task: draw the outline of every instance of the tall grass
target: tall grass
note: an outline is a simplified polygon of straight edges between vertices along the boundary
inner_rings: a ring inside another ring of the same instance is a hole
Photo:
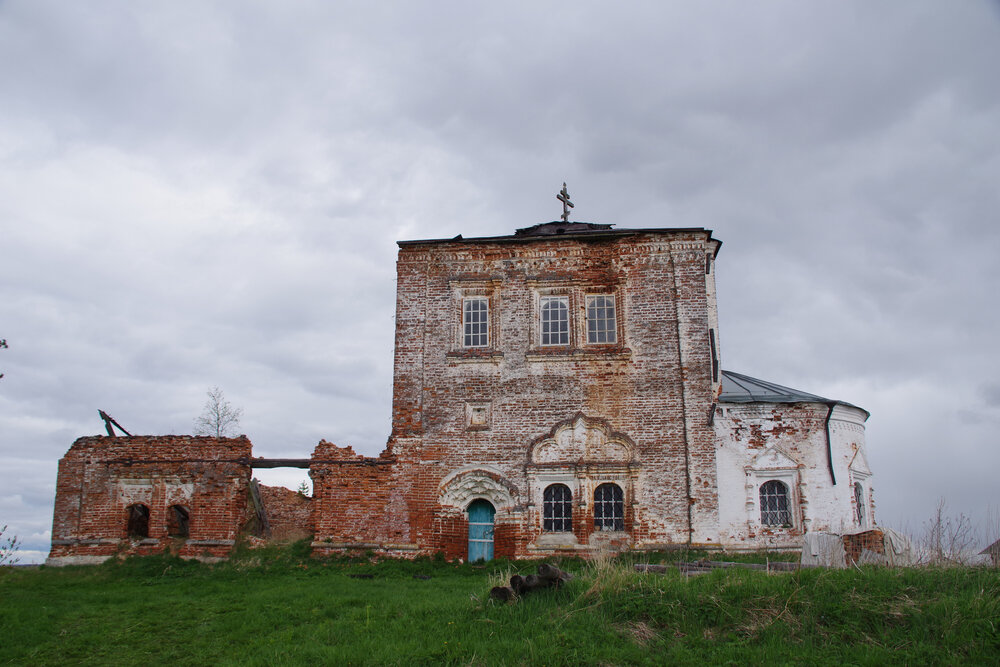
[[[784,574],[726,570],[688,578],[673,570],[661,575],[635,573],[631,559],[562,560],[558,566],[577,575],[560,589],[536,592],[509,605],[490,602],[488,588],[515,573],[533,573],[538,563],[502,562],[474,565],[430,560],[374,562],[371,558],[312,560],[299,546],[268,554],[242,553],[228,563],[205,565],[166,556],[130,559],[97,567],[0,571],[0,664],[407,664],[713,664],[726,662],[829,664],[997,664],[1000,660],[1000,572],[992,568],[811,570]]]

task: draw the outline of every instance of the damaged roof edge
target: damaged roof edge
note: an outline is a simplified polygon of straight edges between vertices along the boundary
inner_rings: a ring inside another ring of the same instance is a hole
[[[702,233],[707,234],[707,240],[716,242],[714,256],[717,256],[723,241],[714,238],[712,230],[699,227],[688,228],[649,228],[597,229],[575,232],[568,231],[564,233],[554,234],[515,234],[502,236],[465,238],[460,234],[454,237],[445,239],[425,239],[396,241],[399,247],[456,243],[484,244],[489,243],[526,243],[556,239],[595,239],[623,237],[649,233],[655,234],[692,233]],[[559,224],[554,222],[542,224]]]
[[[722,389],[718,402],[737,403],[820,403],[828,405],[833,404],[861,410],[865,415],[865,421],[870,417],[870,413],[863,408],[844,401],[831,399],[798,390],[730,371],[722,370]]]

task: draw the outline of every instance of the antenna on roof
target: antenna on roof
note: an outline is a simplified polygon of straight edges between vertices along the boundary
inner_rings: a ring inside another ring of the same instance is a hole
[[[563,206],[563,210],[562,219],[564,222],[568,222],[569,208],[573,208],[574,204],[570,200],[570,196],[567,190],[567,185],[564,181],[562,189],[556,198],[562,202]]]

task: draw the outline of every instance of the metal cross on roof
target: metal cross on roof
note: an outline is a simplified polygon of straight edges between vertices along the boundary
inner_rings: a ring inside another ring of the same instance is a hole
[[[568,222],[569,208],[573,208],[574,204],[570,200],[570,196],[568,192],[566,183],[564,181],[562,189],[556,198],[562,202],[563,206],[563,210],[562,219],[564,222]]]

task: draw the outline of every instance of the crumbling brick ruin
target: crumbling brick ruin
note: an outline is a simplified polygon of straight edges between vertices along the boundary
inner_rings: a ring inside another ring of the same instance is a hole
[[[230,552],[245,516],[250,478],[251,443],[247,438],[223,439],[183,436],[110,437],[102,436],[78,439],[59,463],[50,563],[98,563],[120,552],[147,554],[175,547],[180,555],[201,558],[223,557]]]
[[[809,531],[855,532],[875,526],[872,481],[865,450],[863,409],[722,369],[714,268],[721,243],[701,228],[613,230],[610,225],[554,221],[500,237],[399,242],[392,426],[385,452],[372,458],[322,440],[310,458],[287,463],[308,468],[314,488],[311,501],[279,492],[252,494],[251,468],[281,464],[253,458],[248,441],[179,437],[82,438],[60,463],[51,563],[95,561],[125,550],[142,553],[170,547],[187,556],[224,556],[261,505],[273,504],[271,534],[313,534],[316,553],[372,551],[401,556],[440,553],[452,558],[528,557],[612,549],[663,549],[681,545],[711,548],[794,548]]]

